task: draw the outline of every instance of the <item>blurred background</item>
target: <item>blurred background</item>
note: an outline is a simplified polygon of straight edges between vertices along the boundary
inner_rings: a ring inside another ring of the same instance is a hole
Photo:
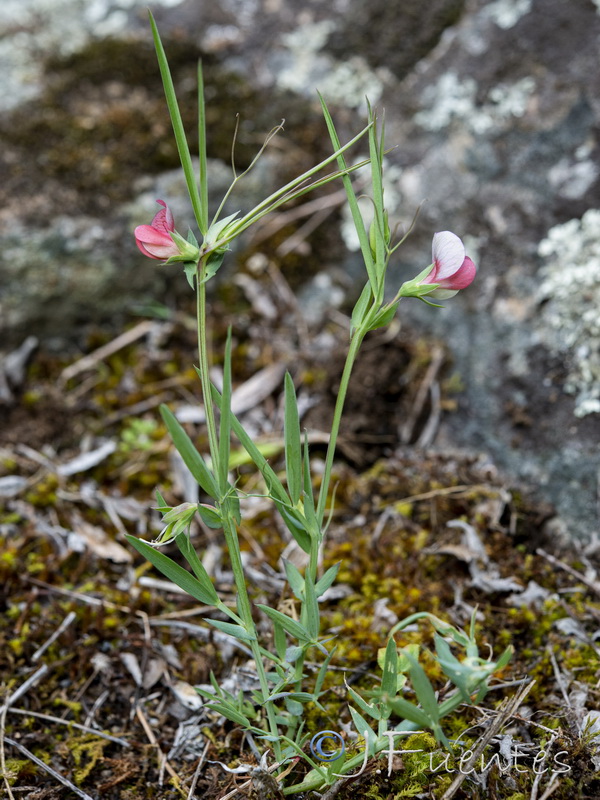
[[[432,233],[448,229],[462,237],[480,272],[474,285],[437,311],[413,301],[401,307],[400,334],[414,340],[424,336],[445,355],[430,360],[429,406],[439,411],[435,433],[419,442],[423,446],[480,452],[513,483],[548,503],[548,524],[557,536],[591,538],[599,533],[600,335],[600,0],[329,0],[206,0],[151,2],[168,55],[192,144],[196,114],[196,63],[203,59],[208,109],[211,196],[216,204],[229,184],[231,144],[238,114],[237,168],[247,167],[270,129],[285,117],[285,127],[231,201],[230,210],[244,209],[330,152],[315,90],[326,97],[344,140],[365,124],[365,95],[385,116],[388,152],[386,199],[394,224],[405,231],[420,207],[415,228],[389,269],[389,293],[429,264]],[[0,9],[0,278],[1,425],[8,426],[22,389],[19,370],[34,350],[73,357],[88,351],[99,329],[114,337],[144,316],[167,317],[188,292],[182,276],[143,258],[134,245],[132,227],[151,220],[159,197],[167,200],[183,233],[192,222],[154,54],[144,0],[3,0]],[[260,308],[256,276],[262,262],[274,263],[295,296],[307,324],[317,332],[348,312],[364,281],[354,241],[334,186],[307,207],[282,215],[241,242],[220,278],[221,292],[230,284]],[[456,401],[447,415],[435,392],[441,380],[453,381]],[[398,429],[398,443],[415,443]]]

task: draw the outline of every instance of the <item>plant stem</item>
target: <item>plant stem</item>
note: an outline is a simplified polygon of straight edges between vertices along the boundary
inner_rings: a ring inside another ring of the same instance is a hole
[[[248,594],[241,556],[235,520],[227,512],[224,516],[223,529],[237,591],[238,610],[247,632],[254,634],[254,639],[249,643],[251,648],[266,710],[270,733],[274,738],[272,743],[276,760],[281,762],[282,758],[278,727],[273,702],[265,702],[269,696],[269,686],[258,639],[258,633],[253,619],[251,606]]]
[[[203,279],[207,261],[206,257],[199,261],[196,274],[197,284],[196,290],[197,308],[197,329],[199,369],[209,442],[213,474],[219,475],[219,452],[217,430],[212,399],[211,387],[207,349],[206,334],[207,329],[206,320],[206,284]]]
[[[215,498],[217,504],[223,511],[223,530],[237,592],[238,611],[246,631],[255,637],[250,643],[268,719],[270,734],[274,737],[273,748],[277,762],[282,760],[281,747],[278,737],[279,733],[273,703],[265,702],[269,696],[269,686],[258,639],[258,634],[254,621],[243,568],[235,518],[229,499],[226,494]],[[207,352],[206,285],[202,280],[206,266],[206,257],[199,262],[196,275],[197,279],[197,326],[199,369],[213,471],[214,476],[219,476],[219,442],[212,395]]]
[[[361,327],[353,332],[341,379],[336,402],[327,452],[324,472],[320,489],[317,511],[317,519],[322,529],[323,519],[326,505],[336,444],[344,405],[351,374],[357,354],[367,331]]]

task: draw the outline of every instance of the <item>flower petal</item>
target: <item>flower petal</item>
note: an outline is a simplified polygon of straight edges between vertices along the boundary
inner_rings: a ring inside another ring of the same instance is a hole
[[[165,202],[161,200],[156,200],[157,203],[164,207],[156,213],[151,223],[151,227],[155,228],[155,229],[168,234],[169,231],[175,230],[175,226],[173,214]]]
[[[135,228],[134,234],[138,247],[144,254],[156,259],[165,259],[173,256],[178,255],[179,251],[176,245],[168,234],[161,231],[150,225],[142,225]]]
[[[429,276],[428,282],[433,282],[440,283],[445,279],[455,274],[461,267],[465,258],[465,248],[460,238],[449,231],[442,231],[434,234],[432,246],[432,250],[434,266],[433,274]]]
[[[465,257],[463,262],[458,271],[448,278],[443,280],[439,281],[441,287],[456,290],[464,289],[472,283],[476,275],[477,269],[474,263],[469,257]]]

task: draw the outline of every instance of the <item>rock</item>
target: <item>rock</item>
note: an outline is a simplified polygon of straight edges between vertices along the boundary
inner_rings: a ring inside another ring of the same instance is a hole
[[[553,501],[571,535],[589,536],[598,529],[597,501],[600,332],[598,328],[598,211],[600,188],[600,87],[597,45],[600,27],[599,0],[435,0],[430,3],[350,0],[259,0],[214,4],[165,0],[154,8],[172,66],[188,131],[194,128],[195,61],[203,54],[209,107],[210,151],[224,172],[237,110],[241,113],[239,164],[247,166],[265,131],[286,116],[286,137],[242,201],[251,203],[275,178],[303,168],[329,150],[313,92],[318,87],[328,98],[344,135],[359,128],[366,94],[385,111],[391,181],[387,193],[395,218],[405,228],[423,200],[417,227],[390,267],[390,291],[428,264],[431,236],[435,230],[455,230],[480,268],[476,283],[438,312],[412,302],[401,308],[403,325],[444,339],[465,387],[458,413],[445,417],[436,443],[485,450],[509,473]],[[191,220],[163,102],[143,4],[137,0],[34,0],[26,5],[7,0],[0,11],[0,58],[8,87],[0,112],[0,271],[0,337],[18,344],[26,335],[72,337],[88,321],[120,320],[142,298],[162,297],[170,275],[141,261],[131,240],[131,228],[151,214],[158,191],[167,194],[184,226]],[[313,249],[314,264],[342,268],[360,289],[361,269],[356,253],[341,250],[341,230],[332,230],[322,251]],[[301,292],[310,304],[310,286]]]

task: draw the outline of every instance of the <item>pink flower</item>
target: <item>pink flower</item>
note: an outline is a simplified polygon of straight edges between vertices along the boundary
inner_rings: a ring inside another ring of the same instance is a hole
[[[134,233],[137,246],[144,255],[157,260],[163,260],[180,255],[180,250],[169,234],[175,230],[173,215],[164,201],[156,200],[163,208],[157,212],[150,225],[143,225],[136,227]]]
[[[458,290],[466,288],[473,282],[477,270],[475,264],[465,253],[465,248],[460,238],[456,235],[448,231],[434,233],[432,246],[433,268],[426,278],[422,279],[421,284],[439,284],[438,288],[432,291],[428,296],[443,299],[453,296]]]

